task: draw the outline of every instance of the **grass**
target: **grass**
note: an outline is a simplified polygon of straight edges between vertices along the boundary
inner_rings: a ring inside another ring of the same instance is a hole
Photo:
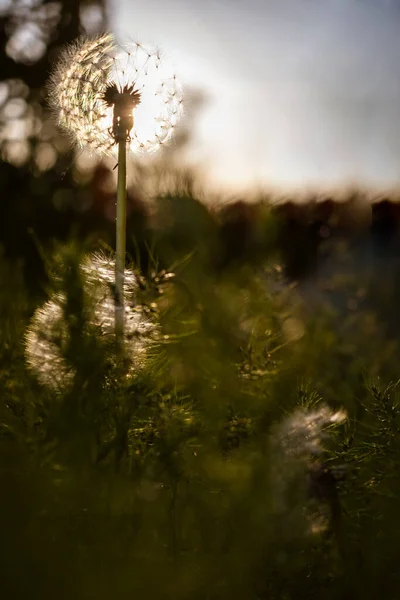
[[[23,265],[9,258],[1,260],[1,293],[0,372],[1,518],[2,586],[8,598],[95,598],[140,596],[150,598],[229,598],[270,599],[398,597],[398,472],[400,464],[398,391],[399,359],[397,312],[398,274],[392,258],[383,258],[363,236],[337,234],[313,239],[311,228],[278,216],[264,205],[251,209],[241,204],[215,215],[190,196],[165,197],[156,215],[163,226],[143,229],[146,234],[129,242],[138,284],[134,309],[156,328],[140,368],[129,369],[129,362],[118,360],[113,341],[95,321],[95,307],[78,271],[82,256],[96,247],[95,241],[72,237],[43,250],[46,285],[39,291],[25,279]],[[65,309],[53,341],[74,375],[71,386],[46,387],[26,361],[24,339],[34,312],[56,292],[65,294]],[[348,415],[344,422],[332,424],[329,418],[341,410]]]

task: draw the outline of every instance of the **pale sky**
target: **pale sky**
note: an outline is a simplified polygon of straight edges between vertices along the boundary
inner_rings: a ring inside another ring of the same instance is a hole
[[[111,17],[116,33],[158,45],[171,57],[184,84],[203,89],[208,99],[195,124],[190,159],[208,167],[209,178],[222,185],[298,187],[356,183],[384,186],[400,184],[400,0],[111,0]]]

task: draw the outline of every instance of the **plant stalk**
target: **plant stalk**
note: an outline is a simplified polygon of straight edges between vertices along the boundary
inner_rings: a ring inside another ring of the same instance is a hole
[[[124,305],[124,278],[125,266],[126,244],[126,207],[127,201],[126,178],[126,139],[120,139],[118,143],[118,174],[117,197],[116,232],[116,260],[115,283],[115,329],[117,340],[123,339],[124,331],[125,308]]]

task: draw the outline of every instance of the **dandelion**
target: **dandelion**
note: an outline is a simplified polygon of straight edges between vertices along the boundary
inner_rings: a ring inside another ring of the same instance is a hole
[[[271,445],[276,459],[271,472],[273,483],[273,496],[277,512],[284,512],[294,504],[296,498],[299,503],[300,512],[293,513],[293,518],[301,520],[300,514],[304,514],[309,522],[307,527],[309,532],[316,533],[324,531],[327,527],[329,522],[335,526],[340,514],[340,507],[336,487],[336,477],[333,469],[329,469],[324,465],[325,444],[329,439],[332,430],[347,419],[347,414],[344,410],[334,411],[325,405],[321,404],[310,410],[299,408],[275,427],[271,436]],[[315,510],[309,512],[313,505]]]
[[[67,299],[64,294],[56,293],[44,305],[35,312],[25,337],[25,354],[28,365],[36,375],[40,383],[55,390],[67,389],[74,381],[75,369],[67,360],[66,355],[70,337],[68,327],[64,317]],[[90,299],[93,308],[90,312],[89,326],[97,329],[101,336],[114,336],[114,300],[113,296],[114,270],[112,260],[101,254],[95,254],[85,258],[80,268],[83,278],[83,288],[85,300]],[[156,332],[156,327],[144,314],[141,306],[133,306],[137,284],[134,272],[125,268],[124,289],[125,297],[131,301],[124,306],[125,314],[124,340],[131,373],[138,371],[145,363],[146,352]]]
[[[63,355],[65,349],[68,343],[68,330],[63,317],[63,307],[65,303],[65,296],[58,294],[35,311],[25,337],[25,354],[28,366],[34,371],[40,383],[45,386],[54,389],[68,388],[72,383],[74,374]]]
[[[79,146],[101,155],[116,156],[118,141],[127,141],[128,149],[134,153],[142,151],[151,152],[156,150],[170,138],[182,112],[182,89],[171,67],[159,51],[147,45],[135,43],[125,46],[118,46],[110,33],[93,39],[81,39],[64,50],[50,80],[48,98],[60,125],[65,130],[70,133]]]
[[[177,78],[159,51],[149,46],[136,43],[124,47],[116,44],[111,33],[93,39],[82,39],[65,49],[50,80],[49,91],[49,102],[57,116],[60,126],[70,134],[80,147],[88,149],[100,155],[118,156],[117,225],[117,238],[115,276],[116,297],[115,308],[115,327],[118,334],[123,336],[124,320],[124,301],[123,297],[126,242],[126,150],[133,152],[153,152],[170,139],[182,113],[182,90]]]
[[[98,300],[102,298],[105,290],[108,294],[113,288],[115,280],[115,267],[112,259],[104,253],[96,252],[85,257],[80,265],[80,269],[83,276],[86,291],[93,297],[97,297]],[[135,273],[131,269],[125,268],[124,279],[124,298],[130,301],[134,300],[138,285]]]
[[[328,437],[328,432],[332,427],[345,421],[347,417],[346,412],[342,410],[338,411],[333,411],[327,406],[322,405],[312,410],[308,411],[301,408],[297,410],[280,425],[277,437],[287,455],[299,457],[320,456],[324,451],[323,443]]]

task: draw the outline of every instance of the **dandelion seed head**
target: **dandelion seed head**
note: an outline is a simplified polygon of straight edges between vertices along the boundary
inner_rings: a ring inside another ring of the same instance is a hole
[[[300,531],[303,526],[307,532],[314,535],[321,534],[326,528],[329,521],[329,513],[326,477],[321,477],[323,461],[322,456],[326,450],[325,444],[333,428],[347,419],[347,414],[344,410],[334,411],[325,405],[319,405],[310,410],[300,408],[286,418],[273,429],[270,441],[275,460],[271,468],[271,497],[277,516],[281,515],[290,536],[297,527]]]
[[[313,410],[307,411],[303,409],[298,409],[280,425],[277,434],[277,439],[284,450],[286,454],[299,457],[311,455],[314,456],[320,455],[324,450],[323,442],[327,438],[329,428],[334,425],[339,424],[345,421],[347,417],[347,413],[342,410],[334,412],[327,406],[323,405]]]
[[[42,385],[54,389],[59,389],[63,387],[69,387],[73,381],[74,373],[69,367],[63,356],[63,350],[68,342],[68,333],[65,321],[63,319],[63,306],[66,298],[61,294],[56,294],[35,312],[25,336],[25,355],[28,367],[36,374],[37,378]]]
[[[43,385],[57,391],[68,389],[74,381],[75,369],[66,359],[66,352],[70,340],[67,324],[64,317],[67,299],[63,293],[57,293],[35,312],[25,336],[25,355],[28,366],[35,374],[39,382]],[[83,286],[85,298],[91,300],[92,308],[88,325],[96,330],[100,336],[111,339],[115,337],[115,301],[113,296],[114,264],[108,256],[98,253],[86,257],[80,267],[84,281]],[[145,367],[147,352],[156,334],[156,325],[146,317],[141,306],[133,306],[135,294],[137,288],[136,277],[133,271],[125,269],[125,295],[131,302],[125,304],[125,348],[130,365],[129,370],[131,374]]]
[[[116,141],[113,132],[113,113],[116,97],[123,98],[125,103],[133,112],[133,120],[127,147],[134,153],[154,151],[169,140],[182,113],[182,88],[171,67],[158,50],[148,46],[136,43],[125,46],[118,45],[111,34],[106,34],[93,39],[82,38],[64,50],[50,80],[48,98],[60,126],[69,133],[80,146],[101,155],[116,155]]]
[[[104,253],[96,252],[85,257],[82,262],[80,268],[85,284],[87,292],[94,293],[94,288],[99,287],[100,290],[108,289],[115,284],[115,261]],[[137,278],[133,270],[126,268],[124,276],[124,296],[129,299],[133,298],[138,286],[137,282]]]

